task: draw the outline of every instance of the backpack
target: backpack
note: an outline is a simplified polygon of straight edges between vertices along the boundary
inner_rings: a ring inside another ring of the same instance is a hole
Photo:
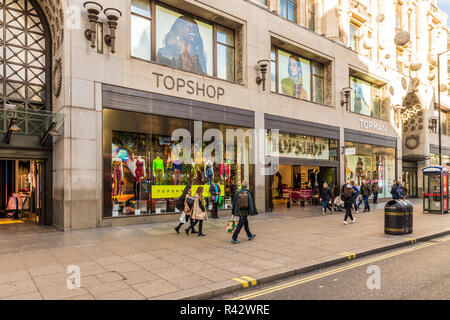
[[[181,195],[177,200],[175,207],[180,211],[184,211],[184,208],[185,196],[181,197]]]
[[[400,186],[397,186],[394,191],[395,195],[396,195],[397,199],[399,199],[403,198],[403,194],[402,189]]]
[[[248,191],[243,191],[238,194],[238,209],[242,210],[248,210],[249,208],[249,198]]]

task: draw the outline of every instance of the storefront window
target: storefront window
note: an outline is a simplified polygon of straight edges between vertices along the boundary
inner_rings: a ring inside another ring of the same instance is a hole
[[[346,181],[354,181],[355,185],[360,186],[362,180],[370,181],[371,183],[377,181],[378,185],[380,188],[379,197],[390,197],[390,190],[396,177],[395,174],[395,148],[384,147],[350,142],[345,142],[346,155],[345,156],[345,177]]]
[[[381,100],[382,102],[382,88],[364,80],[351,76],[350,75],[351,89],[352,87],[351,98],[351,111],[360,114],[373,117],[382,119],[387,121],[387,114],[386,110],[383,110]]]
[[[323,64],[306,59],[282,50],[274,47],[271,56],[271,68],[272,90],[279,93],[301,99],[312,101],[319,103],[323,103],[324,99],[324,68]]]
[[[216,77],[231,81],[235,80],[235,60],[234,31],[219,25],[198,19],[184,12],[161,5],[155,5],[155,10],[150,10],[151,0],[132,0],[131,9],[132,13],[131,22],[131,56],[149,61],[154,60],[162,64],[183,70]],[[155,27],[153,40],[150,32],[152,23]]]
[[[233,135],[237,141],[226,151],[228,131],[235,132],[240,129],[245,133],[247,129],[206,122],[196,122],[184,119],[105,109],[104,114],[104,166],[111,168],[109,172],[105,171],[105,208],[104,213],[105,217],[130,216],[179,212],[175,207],[177,198],[180,196],[186,185],[191,185],[194,193],[200,185],[204,188],[204,195],[210,207],[210,186],[217,178],[221,191],[219,209],[231,209],[232,198],[243,180],[247,180],[253,188],[253,165],[250,164],[251,154],[251,142],[248,138],[241,141]],[[194,141],[195,130],[200,130],[205,138],[197,151]],[[175,130],[183,133],[182,138],[176,141],[171,140]],[[209,139],[211,132],[217,133],[213,139]],[[211,154],[209,151],[213,142],[215,147]],[[223,157],[218,162],[216,156]]]
[[[280,157],[287,157],[307,159],[334,161],[338,161],[338,140],[326,138],[316,137],[280,132],[278,136],[279,142],[278,151]],[[274,148],[272,140],[272,135],[270,130],[268,130],[266,136],[266,156],[272,156],[276,154],[273,154]]]
[[[441,155],[442,159],[442,165],[445,166],[450,166],[450,155],[445,155],[443,154]],[[437,154],[431,154],[431,165],[439,165],[439,155]]]

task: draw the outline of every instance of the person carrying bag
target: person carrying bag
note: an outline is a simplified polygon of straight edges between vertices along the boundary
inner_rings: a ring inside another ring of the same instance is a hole
[[[243,181],[241,190],[235,194],[233,201],[232,214],[239,217],[239,221],[237,226],[233,234],[231,242],[233,244],[237,244],[241,243],[237,239],[237,238],[243,226],[248,236],[248,241],[253,239],[257,236],[251,233],[249,227],[248,220],[248,216],[254,215],[255,211],[255,208],[252,196],[248,188],[248,181]]]

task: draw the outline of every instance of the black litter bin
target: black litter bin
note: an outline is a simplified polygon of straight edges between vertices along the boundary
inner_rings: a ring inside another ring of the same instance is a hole
[[[412,233],[413,229],[413,206],[411,202],[403,200],[395,200],[395,199],[387,202],[385,206],[385,233],[387,234],[400,235]]]

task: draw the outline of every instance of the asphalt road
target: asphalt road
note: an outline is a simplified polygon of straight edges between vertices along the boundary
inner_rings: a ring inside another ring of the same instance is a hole
[[[396,300],[421,299],[450,299],[450,237],[445,237],[397,249],[350,261],[340,265],[293,277],[244,290],[220,297],[217,299],[262,300],[331,300],[335,299],[352,300],[375,300],[379,299]]]

